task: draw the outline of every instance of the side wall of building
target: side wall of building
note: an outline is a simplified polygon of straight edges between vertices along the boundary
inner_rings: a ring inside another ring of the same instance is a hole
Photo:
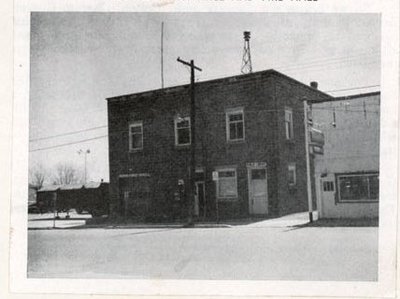
[[[279,111],[278,134],[277,138],[279,147],[279,165],[278,169],[279,185],[279,209],[281,215],[295,212],[308,211],[307,183],[305,140],[304,113],[303,99],[312,100],[317,100],[321,96],[319,92],[311,89],[299,84],[296,84],[288,80],[277,79],[275,83],[276,89],[277,105],[276,109]],[[293,131],[294,135],[292,139],[287,139],[284,125],[285,109],[289,108],[293,114]],[[310,153],[310,162],[312,191],[313,209],[316,209],[316,199],[314,179],[314,156]],[[288,171],[289,165],[295,165],[296,171],[296,184],[292,185],[289,182]]]

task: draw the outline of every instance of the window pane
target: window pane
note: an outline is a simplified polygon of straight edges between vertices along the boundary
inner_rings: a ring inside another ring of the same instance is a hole
[[[254,169],[252,170],[251,171],[251,179],[254,180],[259,179],[261,180],[266,178],[266,170],[264,169]]]
[[[189,120],[183,120],[178,122],[177,123],[177,128],[187,128],[191,125],[189,125]]]
[[[142,133],[142,128],[139,124],[138,126],[134,125],[136,126],[131,126],[130,130],[132,134],[133,133]]]
[[[189,144],[190,142],[190,130],[188,129],[179,129],[177,130],[178,136],[178,144]]]
[[[285,111],[285,121],[287,122],[291,122],[292,118],[292,113],[289,111]]]
[[[288,180],[289,184],[295,184],[295,171],[292,169],[290,169],[288,175]]]
[[[327,181],[323,182],[323,190],[326,191],[332,191],[334,190],[333,183],[332,181]]]
[[[369,189],[368,182],[368,176],[363,176],[359,175],[361,176],[357,176],[341,177],[339,178],[340,194],[340,199],[343,200],[355,201],[360,200],[369,200],[368,187]]]
[[[132,137],[132,149],[142,148],[142,134],[133,134]]]
[[[218,192],[220,197],[232,197],[236,196],[236,179],[234,178],[230,178],[232,179],[226,179],[220,180],[218,185],[219,187],[219,188]]]
[[[243,126],[243,122],[238,123],[236,124],[237,126],[237,139],[243,139],[244,136],[243,131],[244,133]]]
[[[286,138],[288,139],[292,139],[293,137],[293,129],[292,112],[287,110],[285,112],[285,124]]]
[[[243,116],[242,113],[238,113],[236,114],[229,114],[229,121],[238,121],[243,120]]]
[[[236,124],[237,123],[231,123],[229,126],[229,131],[230,129],[229,134],[230,140],[234,140],[237,139]]]
[[[288,122],[285,123],[286,138],[289,139],[290,139],[291,135],[290,137],[290,126]]]

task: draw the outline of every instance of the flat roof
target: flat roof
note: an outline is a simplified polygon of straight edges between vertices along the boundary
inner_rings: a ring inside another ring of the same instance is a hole
[[[351,95],[346,96],[334,97],[330,99],[323,100],[317,101],[309,101],[314,104],[328,102],[341,101],[346,100],[350,100],[359,98],[363,98],[368,97],[380,95],[381,92],[380,91],[377,91],[373,92],[363,93]]]
[[[275,75],[284,78],[300,85],[306,88],[320,93],[325,97],[330,99],[334,97],[318,89],[314,88],[295,79],[277,71],[273,69],[267,69],[269,70],[260,71],[247,74],[243,74],[225,77],[209,80],[194,83],[197,85],[203,85],[212,83],[225,82],[234,82],[237,80],[241,80],[249,78],[258,78],[264,75]],[[127,94],[106,98],[107,101],[118,101],[125,97],[144,97],[158,94],[162,94],[182,91],[189,87],[189,84],[175,86],[151,90],[135,93]]]

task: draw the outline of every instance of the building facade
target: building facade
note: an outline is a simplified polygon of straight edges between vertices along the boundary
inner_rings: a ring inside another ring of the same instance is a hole
[[[194,201],[194,214],[201,219],[247,217],[253,215],[278,215],[307,210],[304,118],[302,98],[316,101],[330,98],[330,96],[273,70],[196,83],[196,143],[195,153],[196,167],[196,197]],[[108,98],[110,189],[111,210],[114,215],[151,220],[176,219],[185,215],[189,180],[191,139],[190,132],[190,108],[189,85]]]
[[[315,179],[319,217],[324,218],[349,218],[378,217],[379,211],[379,160],[380,96],[379,92],[363,94],[337,98],[325,102],[313,103],[312,108],[313,121],[324,132],[325,138],[324,154],[315,158]]]

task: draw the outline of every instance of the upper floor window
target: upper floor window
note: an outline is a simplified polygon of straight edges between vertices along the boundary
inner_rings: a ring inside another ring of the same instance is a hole
[[[244,140],[245,138],[244,117],[243,109],[241,107],[240,109],[236,109],[227,111],[226,114],[226,124],[227,140],[229,141],[233,141]]]
[[[175,119],[174,123],[175,127],[175,145],[190,145],[191,143],[191,126],[190,117],[187,117],[181,118],[180,117]]]
[[[290,186],[292,186],[296,185],[296,164],[294,163],[290,163],[288,166],[288,182]]]
[[[129,149],[132,150],[139,150],[143,149],[143,125],[142,121],[138,121],[133,123],[129,125]]]
[[[286,139],[292,139],[294,135],[293,132],[293,113],[291,108],[286,107],[285,110],[285,125]]]

